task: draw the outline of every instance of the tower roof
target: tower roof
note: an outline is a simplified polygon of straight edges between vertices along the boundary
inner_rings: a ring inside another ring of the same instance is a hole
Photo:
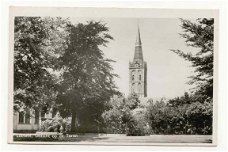
[[[138,25],[138,32],[136,37],[136,41],[135,45],[137,46],[141,46],[141,43],[140,30]]]
[[[140,34],[140,30],[138,26],[138,34],[137,32],[135,47],[134,60],[139,60],[137,59],[143,60],[142,46]]]

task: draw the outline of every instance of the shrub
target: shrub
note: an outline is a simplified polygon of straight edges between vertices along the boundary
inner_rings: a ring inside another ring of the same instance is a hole
[[[68,118],[58,118],[56,117],[52,119],[48,119],[42,122],[40,127],[40,131],[45,132],[61,132],[65,133],[70,131],[71,125],[71,120]]]

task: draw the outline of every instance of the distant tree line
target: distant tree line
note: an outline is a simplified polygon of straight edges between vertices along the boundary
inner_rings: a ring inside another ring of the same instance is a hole
[[[213,108],[212,103],[209,102],[201,103],[195,99],[194,95],[189,95],[186,92],[184,96],[169,100],[166,104],[164,101],[156,101],[154,104],[153,102],[147,107],[146,116],[154,134],[212,134],[212,122]]]
[[[196,95],[190,95],[186,92],[184,96],[178,97],[165,101],[163,99],[156,101],[149,99],[146,104],[140,104],[140,101],[137,95],[133,94],[127,98],[121,97],[117,97],[113,98],[110,102],[110,109],[103,113],[103,117],[105,121],[107,127],[106,132],[111,133],[123,133],[129,135],[138,135],[161,134],[212,134],[212,125],[213,107],[211,102],[202,102],[198,101]]]

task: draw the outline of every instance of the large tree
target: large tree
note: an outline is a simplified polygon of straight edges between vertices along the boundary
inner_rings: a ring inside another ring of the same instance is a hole
[[[80,23],[76,25],[72,25],[69,31],[69,40],[65,52],[60,56],[58,60],[60,61],[59,68],[62,70],[60,88],[57,102],[60,104],[60,110],[63,116],[72,116],[71,131],[75,132],[76,128],[76,124],[79,125],[86,124],[85,121],[96,124],[100,124],[100,118],[101,112],[104,108],[104,102],[108,101],[112,95],[116,92],[116,87],[114,83],[113,79],[116,75],[112,73],[112,67],[110,63],[114,61],[105,58],[101,47],[105,46],[112,38],[108,33],[108,27],[99,22],[91,21],[84,24]]]
[[[15,17],[14,24],[14,89],[14,105],[15,110],[23,109],[23,107],[41,108],[46,105],[52,105],[54,98],[56,95],[55,86],[57,78],[53,73],[56,57],[63,50],[66,36],[66,32],[63,32],[67,26],[67,21],[60,18],[52,18],[30,17]]]
[[[191,62],[193,67],[195,67],[195,75],[191,76],[191,79],[190,84],[196,84],[196,93],[201,99],[198,100],[207,100],[211,101],[213,97],[213,65],[214,43],[214,19],[212,18],[200,18],[202,19],[197,19],[195,22],[188,20],[181,19],[182,24],[181,26],[183,30],[183,34],[180,35],[184,38],[185,38],[186,44],[190,47],[196,48],[197,51],[191,51],[190,53],[179,50],[171,50],[174,52],[178,54],[178,55]]]

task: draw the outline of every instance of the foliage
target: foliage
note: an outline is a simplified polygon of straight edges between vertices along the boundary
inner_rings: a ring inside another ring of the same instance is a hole
[[[170,50],[172,51],[178,54],[178,55],[191,62],[193,67],[195,67],[195,71],[196,75],[192,76],[191,75],[191,79],[190,84],[194,84],[193,83],[197,85],[196,94],[203,96],[205,96],[205,100],[211,100],[213,97],[213,64],[214,36],[214,19],[212,18],[201,18],[203,19],[198,19],[195,23],[191,21],[181,19],[182,23],[183,34],[180,35],[184,38],[185,38],[187,45],[191,47],[197,48],[198,51],[194,54],[190,53],[184,53],[183,51],[177,50]]]
[[[60,36],[65,27],[66,27],[67,21],[60,18],[52,18],[30,17],[15,17],[14,40],[14,109],[16,110],[23,109],[25,107],[41,108],[44,106],[52,105],[56,95],[55,85],[57,80],[56,76],[51,72],[54,65],[53,60],[57,57],[55,57],[63,48],[64,42],[62,42],[66,36]]]
[[[44,121],[43,120],[40,126],[40,131],[45,132],[60,132],[69,133],[70,131],[71,121],[72,120],[68,118],[64,118],[64,119],[60,117],[55,117],[52,119],[48,119]]]
[[[147,133],[146,131],[144,132],[146,126],[146,122],[144,122],[142,118],[144,118],[144,112],[142,107],[140,107],[140,102],[137,95],[135,94],[131,94],[128,98],[120,97],[115,96],[115,97],[110,100],[109,105],[109,109],[105,111],[102,115],[105,122],[107,126],[107,132],[110,133],[124,133],[128,135],[143,135]]]
[[[150,102],[150,104],[147,108],[147,111],[146,118],[152,130],[152,133],[157,134],[211,134],[212,132],[212,125],[213,107],[211,102],[206,102],[202,103],[197,101],[195,101],[194,94],[190,95],[186,92],[184,96],[173,99],[171,99],[166,103],[163,101]]]
[[[158,100],[155,104],[153,103],[150,104],[147,108],[147,114],[149,125],[150,125],[152,129],[155,134],[162,133],[164,133],[164,130],[167,129],[167,121],[168,115],[165,102],[163,101],[158,102]]]
[[[186,118],[188,122],[189,125],[193,127],[192,130],[194,132],[200,134],[211,134],[212,132],[212,124],[213,108],[212,103],[208,102],[202,103],[197,102],[190,104],[185,114],[186,114]]]
[[[125,99],[122,97],[114,96],[110,101],[108,104],[108,110],[105,111],[102,115],[103,118],[105,123],[107,126],[107,132],[116,133],[125,133],[125,129],[126,125],[124,122],[126,114],[123,113],[126,112],[126,109],[124,109],[124,105]]]
[[[201,19],[197,19],[196,22],[181,19],[183,32],[182,37],[185,38],[186,44],[190,47],[195,48],[196,52],[191,51],[191,53],[185,52],[178,50],[170,50],[172,51],[188,61],[190,61],[195,69],[195,75],[191,76],[191,80],[188,84],[196,84],[195,91],[191,94],[186,93],[182,96],[171,99],[166,103],[163,101],[158,101],[154,103],[151,100],[147,109],[147,114],[146,118],[150,125],[154,134],[212,134],[213,102],[213,51],[214,43],[213,45],[214,37],[214,19],[209,19],[203,18]]]
[[[82,128],[86,128],[87,125],[92,127],[86,129],[96,128],[102,125],[101,113],[105,110],[105,102],[109,100],[112,95],[117,93],[113,78],[118,75],[112,74],[112,68],[109,62],[115,62],[105,58],[100,46],[105,46],[112,38],[108,33],[108,27],[104,24],[92,21],[85,24],[80,23],[76,25],[72,25],[67,19],[45,17],[47,18],[35,17],[15,17],[15,27],[14,60],[14,105],[15,110],[23,110],[24,107],[31,107],[39,110],[48,109],[48,107],[54,107],[58,109],[63,117],[72,116],[72,130],[75,130],[75,124],[77,120],[77,125]],[[77,112],[77,118],[76,117],[76,110]]]
[[[99,22],[90,21],[85,24],[80,23],[76,25],[71,25],[69,29],[69,39],[67,42],[67,48],[62,55],[58,58],[59,62],[59,68],[62,72],[61,79],[59,87],[59,93],[57,103],[60,104],[60,109],[61,115],[66,116],[72,116],[72,121],[71,130],[74,131],[76,130],[76,124],[82,126],[84,123],[84,127],[89,126],[87,123],[91,123],[92,127],[95,123],[97,125],[101,124],[101,114],[105,108],[104,103],[109,100],[111,96],[117,92],[113,79],[116,75],[112,73],[112,68],[109,62],[115,62],[105,58],[103,53],[100,47],[105,46],[112,37],[108,33],[108,28],[103,24]]]

